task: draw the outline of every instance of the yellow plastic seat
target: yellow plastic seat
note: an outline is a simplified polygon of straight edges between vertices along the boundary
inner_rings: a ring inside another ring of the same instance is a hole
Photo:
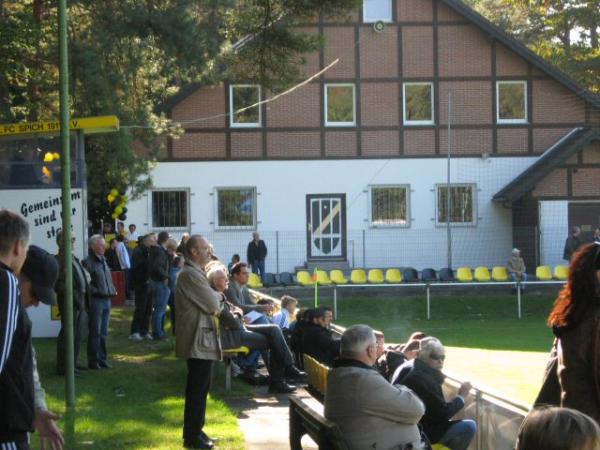
[[[307,271],[300,271],[296,273],[298,283],[302,286],[312,286],[314,285],[314,281],[312,278],[311,274]]]
[[[538,266],[536,269],[536,278],[540,281],[548,281],[552,280],[552,272],[550,266]]]
[[[362,269],[353,269],[351,273],[351,277],[350,278],[352,283],[355,284],[366,284],[367,282],[367,277],[366,272]]]
[[[385,278],[388,283],[394,283],[392,284],[400,283],[404,280],[402,274],[400,270],[396,268],[391,268],[393,269],[387,269],[385,274]]]
[[[447,447],[442,444],[438,444],[440,443],[436,444],[433,444],[432,446],[432,450],[449,450],[451,449]]]
[[[492,268],[492,278],[494,281],[503,282],[509,281],[509,274],[507,268],[502,266],[497,266]]]
[[[261,288],[264,286],[263,285],[259,275],[254,273],[250,273],[249,276],[248,283],[248,287],[253,288],[251,289]]]
[[[373,269],[369,270],[367,278],[368,278],[368,282],[371,284],[381,284],[385,282],[383,271],[380,269]]]
[[[473,275],[472,271],[470,267],[459,267],[457,270],[456,275],[456,279],[461,282],[472,282],[473,280]]]
[[[331,285],[332,283],[326,271],[321,270],[317,270],[316,273],[316,282],[320,285]]]
[[[224,348],[223,353],[227,355],[232,354],[248,354],[249,352],[249,347],[245,346],[239,346],[241,347],[230,349],[225,349]]]
[[[331,270],[330,277],[330,278],[333,283],[339,285],[347,284],[348,283],[348,279],[344,276],[344,274],[341,270],[337,269]]]
[[[568,266],[564,265],[559,265],[554,268],[554,278],[561,281],[566,281],[568,278],[569,274],[569,270]]]
[[[475,269],[474,277],[476,281],[483,282],[489,282],[491,279],[490,270],[486,267],[480,266]]]

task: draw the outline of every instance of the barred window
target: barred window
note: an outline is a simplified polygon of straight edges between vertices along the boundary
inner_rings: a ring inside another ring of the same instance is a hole
[[[325,125],[330,126],[355,126],[355,86],[352,84],[327,84],[325,87]]]
[[[475,224],[475,186],[471,184],[450,184],[450,223],[459,224]],[[448,219],[448,189],[446,185],[437,185],[437,224],[447,223]]]
[[[410,225],[409,216],[409,186],[405,185],[396,185],[392,186],[374,186],[370,187],[371,225],[374,227],[406,227]]]
[[[261,125],[261,115],[260,106],[252,106],[261,101],[261,93],[260,86],[256,85],[230,85],[230,123],[232,127],[256,127]]]
[[[182,228],[186,229],[189,228],[189,190],[153,190],[151,194],[152,228],[166,228],[171,229]]]
[[[392,0],[363,0],[363,22],[367,23],[370,22],[375,22],[379,21],[390,22],[392,21]]]
[[[216,189],[217,228],[253,229],[256,225],[256,189],[253,187],[229,187]]]
[[[409,125],[429,125],[434,123],[433,88],[433,83],[425,82],[427,83],[403,83],[403,101],[404,124]]]
[[[527,86],[525,81],[502,81],[497,83],[497,119],[498,123],[522,123],[527,122]]]

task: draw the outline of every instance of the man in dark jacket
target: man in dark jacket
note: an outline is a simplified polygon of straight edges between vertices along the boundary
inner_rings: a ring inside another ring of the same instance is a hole
[[[413,390],[425,404],[426,411],[421,421],[423,430],[432,444],[439,443],[444,445],[452,450],[466,450],[475,434],[476,430],[476,423],[472,420],[450,420],[465,404],[465,399],[471,388],[471,384],[467,381],[459,387],[457,396],[451,402],[446,402],[442,389],[445,376],[441,371],[445,358],[445,349],[439,340],[433,337],[428,337],[421,340],[419,356],[414,361],[413,366],[402,381],[405,386]]]
[[[153,339],[149,333],[150,329],[150,320],[152,312],[152,304],[149,298],[148,291],[149,278],[148,275],[148,258],[149,248],[156,244],[156,234],[151,233],[144,236],[139,239],[139,245],[133,250],[131,261],[131,277],[134,290],[135,300],[135,307],[129,339],[136,341],[140,341],[144,339]]]
[[[331,309],[324,307],[320,307],[309,311],[308,323],[302,328],[301,339],[302,339],[301,348],[303,352],[313,357],[322,363],[330,367],[333,365],[333,361],[339,357],[340,347],[340,340],[334,339],[329,327],[333,317]]]
[[[265,259],[267,255],[267,249],[266,245],[264,241],[260,239],[259,233],[255,231],[252,235],[254,239],[248,244],[247,251],[247,261],[251,266],[253,273],[260,273],[260,277],[262,278],[264,274],[265,270]]]
[[[169,284],[170,276],[169,277],[170,258],[166,248],[166,244],[170,236],[167,232],[163,231],[158,234],[158,244],[149,248],[148,259],[149,289],[149,296],[153,307],[152,320],[152,338],[158,340],[167,338],[164,328],[164,321],[166,309],[170,294]]]
[[[88,313],[90,302],[89,275],[78,258],[72,255],[72,287],[73,303],[74,349],[75,373],[85,369],[85,367],[77,365],[78,357],[81,345],[87,337],[89,332]],[[57,340],[57,373],[64,376],[65,370],[66,351],[65,332],[65,301],[66,295],[64,283],[64,272],[62,266],[62,232],[57,233],[57,243],[59,248],[56,259],[60,267],[58,280],[55,286],[61,322],[61,328]],[[75,241],[74,234],[71,239],[74,244]]]
[[[105,239],[100,235],[94,235],[89,238],[89,255],[82,263],[90,274],[91,279],[90,286],[91,301],[89,316],[88,361],[88,367],[91,369],[112,368],[107,359],[107,350],[106,345],[111,307],[111,300],[117,293],[112,281],[111,273],[104,256],[106,249]]]
[[[584,242],[581,236],[581,230],[579,226],[573,226],[571,231],[571,235],[566,239],[565,244],[563,256],[564,260],[570,261],[572,256],[579,248]]]

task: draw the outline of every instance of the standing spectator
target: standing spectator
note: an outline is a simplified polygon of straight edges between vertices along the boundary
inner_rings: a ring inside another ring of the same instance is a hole
[[[341,341],[341,358],[334,363],[334,368],[329,372],[324,404],[324,413],[326,418],[336,423],[341,431],[349,450],[380,449],[423,449],[418,423],[425,411],[423,403],[413,392],[402,386],[392,386],[373,367],[377,359],[376,339],[373,330],[365,325],[355,325],[350,327],[343,333]]]
[[[117,249],[119,243],[116,238],[110,239],[109,247],[105,253],[105,258],[108,265],[111,271],[121,271],[121,266],[119,260]]]
[[[125,229],[125,226],[123,222],[117,222],[117,232],[116,230],[117,236],[121,236],[124,238],[128,238],[128,233]]]
[[[117,244],[116,250],[117,256],[121,270],[124,272],[125,286],[125,294],[127,299],[129,299],[130,285],[130,274],[131,264],[130,260],[129,251],[125,244],[126,240],[124,236],[119,234],[116,238]]]
[[[247,260],[251,267],[253,273],[260,273],[261,280],[264,274],[265,270],[265,259],[267,255],[267,249],[266,245],[264,241],[260,239],[260,234],[256,231],[252,233],[253,239],[248,245],[247,250]]]
[[[516,248],[513,248],[511,257],[507,263],[507,269],[515,284],[513,289],[513,293],[516,293],[519,286],[519,281],[521,284],[521,290],[524,291],[525,289],[525,284],[527,280],[526,267],[523,259],[520,255],[520,250]]]
[[[208,253],[209,242],[199,235],[193,235],[186,243],[186,261],[183,269],[179,274],[176,285],[175,298],[177,320],[176,337],[176,357],[187,360],[187,373],[183,433],[184,444],[185,448],[204,449],[213,449],[213,441],[204,433],[206,402],[211,380],[213,361],[221,359],[222,355],[218,332],[215,319],[221,309],[221,302],[224,298],[224,294],[214,291],[210,286],[203,267],[210,261]]]
[[[334,338],[329,328],[331,322],[333,317],[332,310],[327,307],[319,307],[308,311],[308,323],[302,328],[301,339],[301,348],[303,352],[313,357],[322,363],[330,367],[333,365],[334,360],[339,357],[340,347],[340,340]]]
[[[181,239],[177,247],[177,253],[182,254],[184,255],[186,251],[186,244],[190,237],[189,233],[185,232],[182,235]]]
[[[600,227],[596,227],[592,235],[592,242],[600,242]]]
[[[170,236],[168,232],[163,231],[158,234],[158,245],[150,247],[148,257],[148,270],[150,280],[149,289],[149,293],[153,307],[152,320],[152,335],[153,339],[165,339],[166,335],[164,328],[164,319],[169,298],[170,293],[169,286],[169,255],[166,249],[167,242]]]
[[[465,406],[465,399],[472,387],[469,382],[465,382],[459,387],[457,396],[451,402],[446,402],[442,389],[445,376],[441,371],[445,358],[445,350],[441,342],[433,337],[427,337],[420,341],[420,352],[412,368],[403,381],[404,385],[414,391],[425,404],[425,414],[421,421],[425,433],[432,444],[439,443],[444,445],[452,450],[466,450],[475,434],[476,430],[476,423],[472,420],[449,420]]]
[[[104,221],[102,227],[102,234],[105,236],[109,234],[113,234],[113,226],[111,222],[109,221]]]
[[[111,306],[111,298],[117,294],[116,290],[113,284],[110,271],[105,258],[106,244],[104,238],[100,235],[92,235],[89,240],[89,255],[82,263],[91,275],[90,289],[91,299],[89,318],[88,361],[88,367],[91,369],[112,368],[107,359],[107,340]]]
[[[238,254],[234,254],[232,257],[231,261],[228,265],[227,268],[230,274],[233,267],[236,263],[240,262],[240,255]]]
[[[277,325],[283,329],[289,329],[290,325],[290,317],[294,316],[298,302],[298,300],[288,295],[284,295],[281,299],[281,311],[277,314],[273,316],[273,323]]]
[[[169,238],[166,245],[167,252],[169,256],[169,296],[168,303],[173,335],[175,335],[175,313],[174,296],[176,279],[179,272],[183,267],[184,262],[184,258],[177,253],[178,245],[174,238]]]
[[[590,416],[600,423],[600,369],[598,365],[598,355],[600,355],[600,244],[587,244],[573,254],[567,283],[560,293],[549,316],[548,322],[557,338],[557,356],[558,368],[557,375],[560,387],[560,406],[576,409]]]
[[[44,392],[37,372],[35,355],[31,340],[31,330],[32,326],[25,309],[29,306],[37,306],[40,301],[49,304],[56,302],[53,287],[58,273],[58,266],[53,258],[43,250],[33,246],[27,251],[30,237],[28,223],[19,215],[7,210],[0,210],[0,398],[2,398],[0,420],[0,448],[24,450],[29,450],[29,433],[38,430],[43,447],[61,450],[64,444],[64,439],[55,422],[59,417],[47,409]]]
[[[75,373],[87,368],[77,364],[79,354],[81,346],[89,334],[88,314],[90,303],[90,290],[89,283],[91,279],[89,274],[80,261],[75,255],[72,255],[72,282],[74,341],[74,353]],[[55,286],[61,323],[61,328],[57,340],[57,373],[61,376],[65,374],[66,346],[65,337],[65,301],[66,295],[64,279],[63,259],[62,248],[63,244],[62,231],[57,234],[58,253],[56,259],[60,267],[58,280]],[[71,239],[73,244],[75,243],[75,237],[72,233]]]
[[[574,252],[576,252],[583,243],[581,235],[581,230],[579,226],[573,226],[571,231],[571,235],[566,239],[565,244],[563,256],[564,260],[570,261]]]
[[[134,241],[134,242],[139,240],[139,234],[138,234],[136,225],[132,223],[128,227],[129,231],[129,235],[128,237],[129,241]]]
[[[156,234],[151,233],[140,238],[140,245],[133,250],[132,257],[132,277],[131,275],[135,298],[135,309],[131,327],[131,332],[129,339],[136,341],[140,341],[144,339],[153,339],[149,333],[150,327],[150,320],[152,312],[152,304],[150,300],[149,293],[148,258],[149,248],[156,245]]]

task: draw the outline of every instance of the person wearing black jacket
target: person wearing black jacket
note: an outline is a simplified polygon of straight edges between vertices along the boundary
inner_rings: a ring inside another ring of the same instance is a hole
[[[302,352],[308,354],[327,366],[332,367],[333,361],[339,357],[340,349],[340,340],[334,339],[332,333],[329,328],[333,315],[331,309],[323,307],[319,307],[308,311],[309,316],[306,325],[302,328],[301,339],[301,346]]]
[[[247,262],[251,267],[253,273],[259,273],[262,280],[265,270],[265,261],[267,254],[267,249],[266,245],[264,241],[260,239],[259,233],[255,231],[252,235],[254,239],[248,243],[247,250]]]
[[[140,341],[144,339],[150,339],[153,337],[149,334],[150,328],[150,320],[152,312],[152,304],[149,297],[148,288],[149,281],[148,272],[148,260],[149,248],[156,244],[156,234],[151,233],[144,236],[139,239],[139,245],[133,250],[131,261],[131,277],[134,290],[135,300],[135,308],[131,326],[129,340]]]
[[[164,328],[164,321],[167,304],[170,295],[169,282],[170,278],[169,274],[170,258],[166,248],[166,244],[170,236],[168,232],[163,231],[158,234],[158,245],[149,248],[148,258],[149,294],[153,308],[152,319],[152,338],[158,340],[167,338]]]
[[[90,286],[91,302],[89,316],[89,334],[87,350],[88,356],[88,367],[92,369],[111,368],[107,360],[107,346],[106,348],[111,307],[111,300],[117,293],[112,280],[111,273],[104,256],[106,249],[105,239],[100,235],[94,235],[89,238],[89,255],[82,263],[90,274],[91,279]]]

